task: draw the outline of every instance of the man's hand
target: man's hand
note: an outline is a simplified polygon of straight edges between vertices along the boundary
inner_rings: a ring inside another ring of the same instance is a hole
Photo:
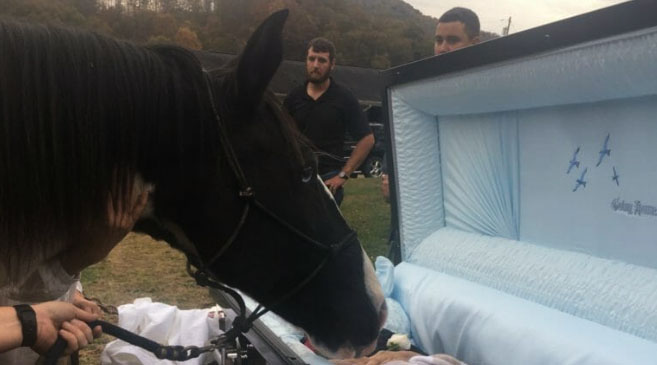
[[[72,304],[86,312],[93,314],[99,317],[102,315],[101,308],[94,302],[86,299],[80,291],[76,290],[73,295]]]
[[[366,357],[353,359],[337,360],[332,360],[331,362],[337,365],[377,365],[396,360],[403,361],[408,361],[411,357],[420,355],[418,353],[411,351],[379,351],[374,355],[370,357]]]
[[[94,337],[100,336],[101,332],[100,327],[97,327],[92,331],[86,323],[97,319],[96,315],[86,312],[70,303],[53,301],[37,304],[32,306],[36,314],[37,324],[37,340],[32,349],[41,354],[45,354],[54,343],[60,334],[67,342],[67,346],[65,354],[70,354],[92,342]]]
[[[346,180],[336,175],[336,176],[324,181],[325,184],[334,196],[336,192],[336,191],[345,184]]]

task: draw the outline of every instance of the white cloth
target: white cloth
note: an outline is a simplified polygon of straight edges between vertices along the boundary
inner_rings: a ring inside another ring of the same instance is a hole
[[[76,290],[83,291],[79,279],[79,275],[71,276],[64,270],[58,259],[52,259],[43,263],[38,267],[23,277],[19,283],[5,282],[0,283],[0,306],[10,306],[23,303],[29,304],[55,300],[71,302],[74,294]],[[0,353],[0,364],[6,365],[27,364],[34,364],[40,356],[29,348],[19,348],[4,353]]]
[[[135,300],[133,304],[126,304],[119,306],[119,326],[163,345],[202,346],[207,345],[209,340],[221,334],[217,317],[221,307],[217,306],[206,309],[181,310],[176,307],[161,303],[153,303],[150,298],[140,298]],[[156,363],[174,365],[180,362],[159,360],[150,352],[120,340],[115,340],[107,344],[101,355],[101,363],[118,365],[149,364]],[[185,365],[198,364],[205,364],[216,360],[212,353],[206,353],[197,358],[180,363]]]

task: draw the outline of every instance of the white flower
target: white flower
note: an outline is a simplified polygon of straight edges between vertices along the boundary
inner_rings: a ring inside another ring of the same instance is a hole
[[[393,334],[388,340],[386,345],[387,349],[394,351],[405,350],[410,350],[411,344],[407,334]]]

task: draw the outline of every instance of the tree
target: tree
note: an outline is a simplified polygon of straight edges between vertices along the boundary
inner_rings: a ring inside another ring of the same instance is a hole
[[[70,0],[71,4],[82,14],[86,17],[93,15],[97,12],[99,4],[97,0]]]
[[[174,38],[175,43],[186,48],[191,49],[199,50],[203,47],[196,33],[186,26],[181,26],[178,30]]]
[[[401,0],[165,0],[1,0],[0,13],[27,20],[71,25],[103,32],[116,37],[140,43],[150,43],[156,41],[174,42],[192,48],[202,47],[220,52],[237,53],[242,49],[251,33],[267,15],[285,7],[291,11],[284,33],[284,55],[285,59],[304,60],[307,42],[314,37],[323,36],[333,41],[338,49],[338,63],[356,66],[386,68],[432,55],[433,33],[437,20],[422,14]],[[489,39],[492,33],[482,32],[482,39]]]

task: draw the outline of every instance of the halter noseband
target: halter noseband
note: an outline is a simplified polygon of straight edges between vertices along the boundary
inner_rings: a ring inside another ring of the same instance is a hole
[[[201,257],[196,257],[201,266],[194,271],[188,257],[187,266],[187,271],[196,281],[198,285],[211,287],[222,290],[233,297],[237,302],[240,308],[240,314],[234,319],[233,328],[226,333],[234,336],[247,331],[251,328],[253,322],[272,308],[288,299],[299,292],[317,275],[330,259],[334,258],[348,243],[352,242],[356,233],[352,229],[337,243],[328,245],[311,238],[262,204],[256,197],[254,189],[249,185],[232,146],[227,136],[226,126],[222,122],[216,108],[209,74],[204,71],[210,104],[219,128],[220,143],[229,165],[239,184],[238,196],[246,202],[239,221],[232,233],[216,254],[205,265]],[[307,243],[311,244],[321,251],[325,251],[326,255],[319,265],[305,278],[285,294],[265,307],[261,304],[246,318],[246,307],[242,298],[236,291],[220,283],[208,270],[227,250],[235,241],[244,226],[252,206],[256,208]]]

